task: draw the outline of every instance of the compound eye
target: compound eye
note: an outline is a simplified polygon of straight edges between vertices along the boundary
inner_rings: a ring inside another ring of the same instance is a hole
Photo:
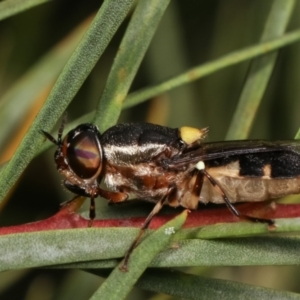
[[[68,140],[66,155],[67,160],[70,167],[77,176],[84,179],[88,179],[91,178],[101,171],[102,165],[102,152],[97,134],[94,132],[88,130],[80,132],[76,135],[70,140]]]

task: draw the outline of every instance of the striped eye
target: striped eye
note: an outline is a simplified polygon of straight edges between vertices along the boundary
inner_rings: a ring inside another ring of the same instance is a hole
[[[98,130],[89,130],[91,129],[95,129],[95,127],[91,128],[87,128],[83,127],[78,130],[78,128],[75,129],[74,134],[71,132],[67,135],[65,143],[67,143],[66,148],[66,157],[69,166],[76,175],[81,178],[85,179],[89,179],[100,173],[102,166],[102,152],[99,141]]]

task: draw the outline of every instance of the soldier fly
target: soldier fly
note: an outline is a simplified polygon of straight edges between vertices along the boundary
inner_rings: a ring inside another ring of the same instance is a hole
[[[175,207],[180,206],[190,209],[197,209],[198,203],[225,203],[231,212],[239,218],[254,221],[263,222],[273,226],[273,220],[263,219],[241,214],[232,203],[262,201],[290,194],[300,193],[300,144],[296,141],[275,141],[253,140],[205,143],[200,143],[208,132],[208,128],[199,129],[188,127],[183,127],[175,129],[147,123],[129,124],[119,124],[110,128],[101,135],[97,127],[91,124],[83,124],[70,131],[66,136],[62,138],[65,121],[65,117],[58,134],[57,140],[47,132],[42,131],[46,137],[58,147],[55,153],[55,160],[58,170],[65,178],[64,184],[67,189],[76,194],[90,198],[89,226],[91,226],[95,217],[95,198],[100,196],[114,203],[125,201],[132,195],[141,199],[154,202],[155,206],[146,219],[137,237],[126,254],[122,270],[126,270],[130,254],[155,215],[159,212],[163,205],[167,205]],[[102,189],[99,185],[103,179],[109,190]]]

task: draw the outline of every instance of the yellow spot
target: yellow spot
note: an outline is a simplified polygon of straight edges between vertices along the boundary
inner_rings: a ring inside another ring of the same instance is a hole
[[[183,141],[187,144],[189,145],[201,140],[201,139],[205,138],[205,137],[208,132],[208,127],[201,129],[183,126],[179,129],[180,131],[180,136]]]
[[[264,166],[263,171],[265,177],[271,177],[271,166],[272,165],[268,164]]]

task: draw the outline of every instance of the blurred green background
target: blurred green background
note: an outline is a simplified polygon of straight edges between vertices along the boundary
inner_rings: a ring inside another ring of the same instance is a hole
[[[258,43],[273,1],[247,0],[194,0],[186,1],[172,0],[148,50],[132,86],[131,91],[135,91],[147,86],[156,84],[181,73],[197,65],[213,60],[233,51]],[[70,35],[80,26],[85,29],[103,2],[95,1],[63,0],[65,1],[51,1],[1,21],[0,28],[0,111],[6,103],[1,102],[20,80],[26,84],[34,67],[51,52],[54,47],[59,54],[70,42]],[[202,127],[210,126],[208,141],[224,140],[245,80],[250,62],[246,61],[177,88],[163,95],[129,109],[123,111],[120,121],[147,121],[174,127],[187,126]],[[293,139],[300,125],[300,86],[299,82],[300,66],[300,44],[296,43],[280,50],[275,68],[257,115],[249,138],[270,139]],[[72,196],[61,188],[61,178],[54,165],[53,149],[37,157],[29,166],[1,208],[0,225],[5,226],[30,222],[48,217],[58,211],[60,202],[67,200]],[[101,278],[79,270],[23,270],[0,274],[0,299],[87,299],[101,283]],[[300,273],[299,267],[244,267],[226,268],[195,268],[188,272],[273,288],[300,292],[298,280]],[[109,71],[127,24],[128,18],[119,30],[74,100],[67,110],[69,122],[94,109],[103,89]],[[41,86],[39,81],[27,85],[40,88],[39,95],[23,112],[7,131],[0,133],[5,135],[0,151],[4,163],[13,153],[13,142],[18,143],[15,138],[31,121],[55,80],[55,74],[53,80]],[[136,289],[130,295],[127,299],[172,299],[164,295],[156,295]],[[300,2],[297,1],[287,31],[299,28]],[[24,94],[31,92],[24,87]],[[49,63],[49,74],[53,71]]]

